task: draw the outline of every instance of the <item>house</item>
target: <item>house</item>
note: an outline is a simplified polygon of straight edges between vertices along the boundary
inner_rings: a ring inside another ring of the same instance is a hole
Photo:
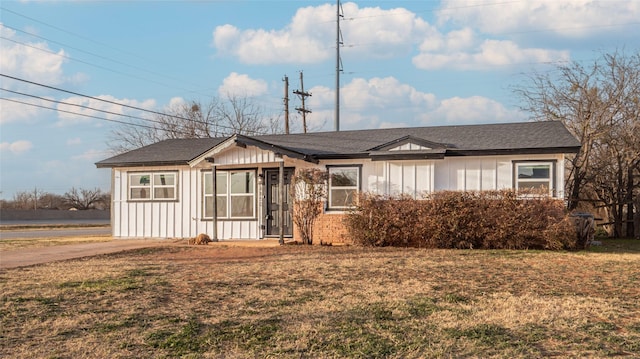
[[[316,241],[333,242],[345,240],[341,220],[358,192],[367,191],[382,194],[403,194],[420,197],[423,193],[444,190],[485,190],[530,188],[545,186],[553,197],[562,198],[565,178],[564,155],[577,153],[581,146],[560,121],[366,130],[259,136],[234,135],[227,138],[187,139],[169,139],[115,156],[96,163],[98,168],[111,168],[112,196],[112,228],[114,237],[188,238],[204,232],[221,240],[236,239],[291,238],[295,235],[288,203],[288,183],[295,169],[314,167],[325,169],[330,175],[327,198],[315,232]]]

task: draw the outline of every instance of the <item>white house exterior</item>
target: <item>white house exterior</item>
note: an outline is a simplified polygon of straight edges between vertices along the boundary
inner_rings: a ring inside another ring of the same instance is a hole
[[[286,184],[295,169],[315,167],[328,171],[330,175],[324,216],[340,216],[348,209],[355,194],[362,191],[383,194],[406,194],[419,198],[426,193],[444,190],[476,191],[517,188],[546,187],[552,196],[563,198],[565,155],[578,152],[580,145],[560,122],[546,122],[350,131],[284,135],[250,136],[235,135],[228,138],[167,140],[119,155],[97,163],[97,167],[110,167],[112,171],[112,228],[114,237],[173,238],[189,238],[203,232],[221,240],[240,239],[259,239],[283,236],[291,238],[295,233],[288,209],[288,186],[278,186],[282,178]],[[213,171],[216,175],[216,211],[213,210]]]

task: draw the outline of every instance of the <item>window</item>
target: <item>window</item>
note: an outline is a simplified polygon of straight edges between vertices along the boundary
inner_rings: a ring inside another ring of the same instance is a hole
[[[515,184],[516,190],[538,190],[543,188],[547,189],[552,194],[554,190],[553,173],[554,165],[552,162],[520,162],[515,164],[516,179]]]
[[[164,201],[177,199],[177,189],[176,172],[158,172],[154,173],[129,173],[129,200],[139,200]]]
[[[329,167],[329,209],[346,209],[352,207],[355,203],[360,187],[360,167],[350,167]]]
[[[255,218],[255,171],[216,171],[217,218],[222,219],[228,218],[232,219],[239,218]],[[204,190],[204,218],[213,218],[212,172],[206,172],[203,174]]]

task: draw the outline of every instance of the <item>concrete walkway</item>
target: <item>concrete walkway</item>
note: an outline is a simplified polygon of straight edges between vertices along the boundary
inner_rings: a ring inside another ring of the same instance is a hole
[[[0,251],[0,270],[40,264],[65,260],[119,252],[136,249],[169,246],[182,246],[187,245],[185,241],[170,239],[115,239],[105,242],[98,242],[71,244],[44,247],[26,248],[11,250],[4,250]],[[258,247],[276,247],[280,246],[279,242],[275,239],[267,239],[265,240],[252,240],[222,241],[208,244],[210,246]]]
[[[98,242],[74,244],[31,248],[26,248],[11,250],[4,250],[0,252],[0,269],[14,268],[58,261],[118,252],[136,249],[174,245],[181,245],[171,240],[164,240],[146,239],[142,240],[134,239],[117,239],[106,242]]]

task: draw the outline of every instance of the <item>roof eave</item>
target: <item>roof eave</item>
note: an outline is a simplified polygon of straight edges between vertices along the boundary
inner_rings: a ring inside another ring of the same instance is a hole
[[[316,156],[312,155],[305,154],[301,152],[295,151],[282,146],[276,145],[268,142],[245,136],[238,135],[236,142],[245,145],[253,146],[259,148],[263,150],[271,151],[291,158],[300,159],[312,163],[317,164],[318,160]]]
[[[446,156],[477,156],[500,155],[532,154],[561,154],[578,153],[581,147],[579,146],[572,146],[568,147],[558,147],[536,148],[526,148],[504,149],[493,149],[471,150],[447,150]]]
[[[187,165],[190,163],[187,161],[155,161],[151,162],[125,162],[103,163],[99,162],[95,163],[97,168],[106,168],[127,167],[142,167],[165,166],[180,166]]]

